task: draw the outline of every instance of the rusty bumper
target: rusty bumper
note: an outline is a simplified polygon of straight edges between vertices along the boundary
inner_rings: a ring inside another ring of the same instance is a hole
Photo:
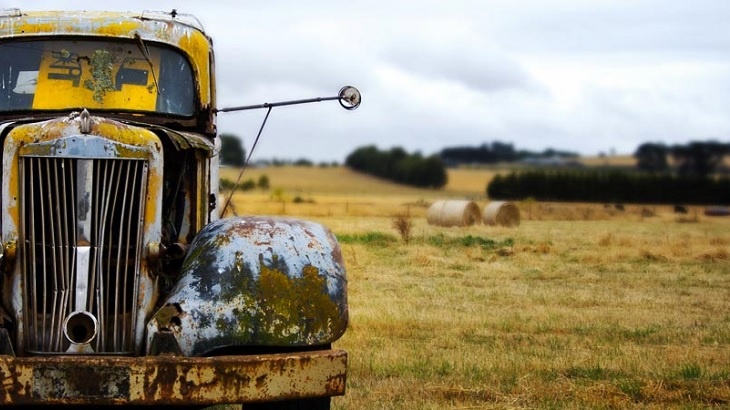
[[[198,358],[167,356],[141,357],[92,357],[88,356],[16,357],[0,356],[0,404],[212,404],[257,402],[343,395],[345,391],[347,355],[343,350],[326,350],[322,351],[248,356],[225,356]]]

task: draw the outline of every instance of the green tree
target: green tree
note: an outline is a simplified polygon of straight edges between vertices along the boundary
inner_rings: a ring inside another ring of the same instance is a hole
[[[221,144],[220,160],[222,165],[235,166],[240,167],[244,165],[245,161],[245,151],[242,145],[241,139],[232,134],[220,134]]]
[[[267,175],[261,175],[258,180],[258,181],[257,185],[259,189],[266,190],[270,188],[270,183],[269,179]]]
[[[658,143],[644,143],[639,146],[633,156],[637,159],[637,168],[642,171],[651,172],[663,172],[667,171],[668,167],[667,157],[668,153],[668,149],[665,145]]]
[[[673,157],[678,164],[678,174],[688,176],[696,176],[704,178],[717,171],[723,160],[730,150],[730,144],[727,144],[715,141],[693,141],[686,145],[677,145],[671,148],[671,153]]]
[[[390,180],[396,182],[414,186],[441,189],[448,181],[445,166],[439,155],[435,155],[425,158],[418,152],[410,154],[400,147],[395,147],[387,151],[380,151],[373,145],[357,149],[346,158],[346,165],[354,170]]]

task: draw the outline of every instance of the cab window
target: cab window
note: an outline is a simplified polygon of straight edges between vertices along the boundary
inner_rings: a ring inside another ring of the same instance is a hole
[[[82,108],[119,111],[141,111],[180,116],[193,116],[195,104],[195,89],[192,71],[188,60],[176,50],[141,41],[120,42],[114,41],[95,41],[81,39],[71,40],[18,41],[0,43],[0,111],[51,110]]]

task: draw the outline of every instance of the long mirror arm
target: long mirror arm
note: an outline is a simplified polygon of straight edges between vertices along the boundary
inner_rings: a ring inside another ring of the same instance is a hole
[[[225,215],[229,207],[232,197],[238,186],[260,138],[271,111],[274,107],[301,104],[325,101],[334,100],[338,100],[341,106],[349,111],[355,109],[361,104],[361,94],[355,87],[349,86],[345,86],[340,89],[337,97],[323,97],[279,102],[219,109],[215,112],[223,112],[240,111],[265,108],[268,109],[265,117],[261,124],[257,135],[232,190],[229,194],[220,215],[222,217]]]
[[[232,107],[217,109],[216,112],[228,112],[250,110],[254,109],[271,108],[283,106],[302,104],[326,101],[338,100],[343,108],[350,110],[355,109],[361,104],[361,94],[355,87],[349,86],[345,86],[340,91],[337,96],[329,97],[320,97],[307,99],[303,99],[253,105]]]

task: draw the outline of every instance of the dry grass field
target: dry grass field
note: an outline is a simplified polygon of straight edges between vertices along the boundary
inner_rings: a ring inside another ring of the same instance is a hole
[[[584,157],[579,159],[581,163],[587,166],[601,166],[624,167],[632,167],[636,165],[636,159],[631,155],[616,155],[618,156],[592,157]],[[668,159],[671,161],[671,158]]]
[[[523,221],[517,228],[481,226],[443,228],[426,224],[426,207],[436,199],[468,198],[486,206],[485,187],[493,171],[467,169],[449,173],[449,185],[442,191],[416,190],[386,183],[339,168],[269,168],[248,170],[243,179],[269,176],[270,191],[250,191],[234,196],[235,212],[295,216],[329,225],[340,241],[348,270],[351,323],[344,337],[334,345],[349,352],[348,394],[333,400],[334,409],[608,409],[621,408],[666,409],[730,408],[730,219],[705,217],[700,207],[679,216],[662,206],[628,206],[622,211],[599,204],[518,203]],[[406,243],[393,225],[398,215],[412,222],[411,239]],[[225,170],[222,176],[235,181],[236,170]]]

